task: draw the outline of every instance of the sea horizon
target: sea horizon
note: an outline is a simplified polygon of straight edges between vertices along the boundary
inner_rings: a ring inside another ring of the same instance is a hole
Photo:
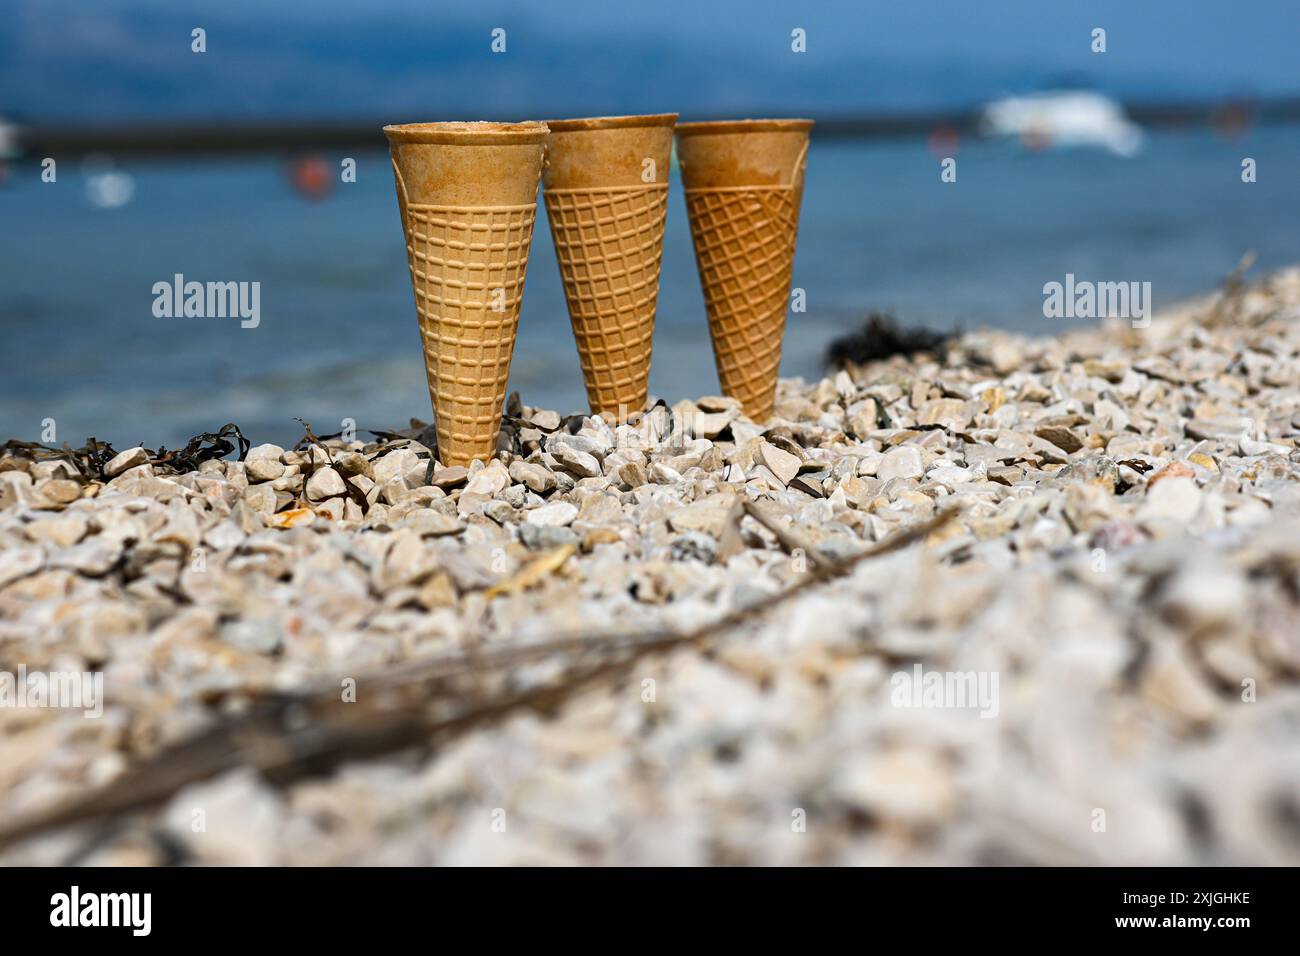
[[[333,182],[313,201],[291,187],[299,156],[64,162],[55,183],[43,183],[34,160],[14,163],[0,192],[12,225],[0,241],[0,321],[21,364],[0,383],[0,435],[37,441],[48,417],[74,446],[91,435],[121,447],[180,443],[232,421],[258,441],[292,442],[300,435],[299,416],[326,434],[350,418],[360,428],[404,428],[410,418],[430,419],[429,401],[387,156],[370,152],[356,154],[356,182]],[[1210,291],[1251,250],[1261,271],[1300,261],[1300,196],[1284,172],[1300,163],[1300,125],[1255,126],[1231,137],[1207,128],[1150,130],[1138,156],[1122,158],[1097,149],[1027,150],[1017,142],[972,137],[813,140],[794,276],[806,310],[788,315],[783,376],[819,377],[830,342],[859,328],[870,312],[890,313],[903,326],[949,331],[988,327],[1048,336],[1073,322],[1043,316],[1043,286],[1071,274],[1095,281],[1150,281],[1155,309]],[[672,178],[651,383],[651,393],[670,402],[719,392],[678,177]],[[545,216],[539,207],[510,386],[528,404],[573,413],[585,411],[585,396]],[[261,315],[256,329],[238,320],[154,316],[152,287],[177,275],[199,282],[260,283]],[[101,196],[105,174],[130,192],[119,206]],[[311,160],[332,174],[345,157],[321,153]],[[1242,182],[1242,157],[1257,161],[1257,182]],[[955,161],[956,182],[940,179],[948,152]]]

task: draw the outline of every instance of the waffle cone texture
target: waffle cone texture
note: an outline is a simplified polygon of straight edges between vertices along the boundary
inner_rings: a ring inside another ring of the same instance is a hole
[[[674,114],[652,115],[551,121],[543,177],[546,208],[591,411],[619,416],[643,409],[647,399],[667,203]]]
[[[495,454],[516,335],[536,211],[536,201],[547,129],[542,123],[433,123],[386,127],[390,148],[438,442],[438,459],[445,465],[467,465],[474,459],[488,460]]]
[[[811,120],[747,120],[743,121],[682,124],[676,129],[688,216],[707,311],[718,376],[724,393],[739,400],[750,419],[764,422],[773,414],[793,266]]]

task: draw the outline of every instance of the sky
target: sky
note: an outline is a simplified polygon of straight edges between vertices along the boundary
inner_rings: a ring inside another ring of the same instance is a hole
[[[779,111],[823,116],[952,109],[1071,77],[1126,98],[1154,100],[1300,95],[1300,11],[1295,0],[940,0],[823,0],[799,4],[769,0],[546,0],[278,0],[6,0],[0,27],[0,115],[37,123],[296,118],[436,118],[441,116],[515,118],[563,114],[676,110],[687,116]],[[207,52],[191,52],[191,29],[207,31]],[[1106,53],[1091,52],[1091,31],[1106,29]],[[791,51],[791,30],[806,30],[806,53]],[[506,52],[491,51],[492,30],[505,29]]]

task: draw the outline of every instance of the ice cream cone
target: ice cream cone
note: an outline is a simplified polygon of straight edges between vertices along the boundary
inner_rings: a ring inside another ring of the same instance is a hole
[[[741,401],[747,415],[755,421],[767,420],[773,411],[791,279],[811,120],[786,119],[687,123],[677,126],[678,148],[691,231],[705,299],[718,374],[724,393]]]
[[[446,465],[466,465],[474,459],[489,459],[496,450],[529,254],[547,126],[543,123],[425,123],[384,127],[390,147],[436,427],[439,459]]]
[[[617,414],[641,410],[646,404],[667,202],[674,114],[551,121],[543,177],[546,206],[591,411]]]

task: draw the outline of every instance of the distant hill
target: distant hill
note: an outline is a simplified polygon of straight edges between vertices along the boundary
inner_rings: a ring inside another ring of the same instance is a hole
[[[391,116],[395,119],[452,115],[512,117],[676,109],[684,113],[881,113],[958,108],[1031,87],[1063,71],[1082,72],[1107,92],[1130,98],[1208,97],[1243,92],[1282,92],[1282,73],[1231,67],[1235,59],[1249,65],[1250,53],[1226,48],[1211,67],[1152,48],[1150,37],[1160,22],[1148,13],[1110,13],[1115,51],[1099,58],[1087,51],[1087,21],[1051,20],[1046,27],[1015,11],[1034,9],[1016,1],[983,17],[974,35],[962,12],[915,21],[916,11],[890,11],[887,21],[857,3],[833,2],[808,15],[782,3],[722,4],[665,0],[650,7],[571,0],[550,3],[344,2],[265,4],[234,0],[197,11],[166,0],[50,3],[46,0],[9,0],[0,28],[0,114],[40,122],[237,118]],[[808,30],[808,53],[791,53],[789,32],[792,22]],[[207,30],[207,53],[190,52],[190,30],[197,25]],[[507,29],[505,54],[492,53],[490,31],[498,25]],[[1260,9],[1286,9],[1271,0],[1253,0]],[[1140,28],[1145,46],[1134,52],[1132,34]],[[1180,16],[1193,16],[1194,3],[1180,5]],[[1123,17],[1145,18],[1126,31]]]

